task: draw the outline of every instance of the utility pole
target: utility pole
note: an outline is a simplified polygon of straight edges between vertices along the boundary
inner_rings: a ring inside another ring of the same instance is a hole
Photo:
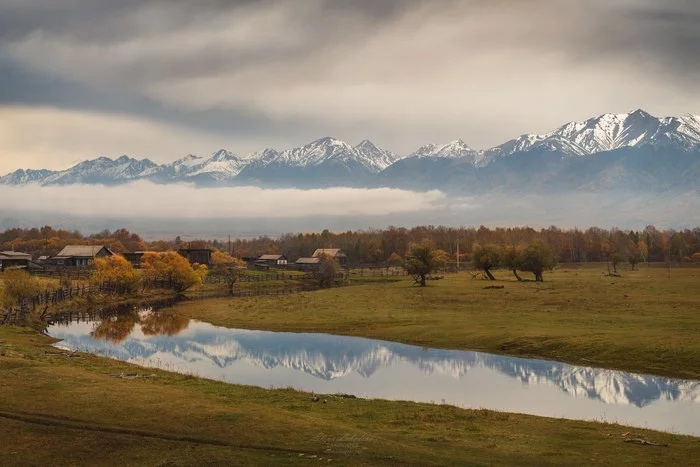
[[[457,269],[459,272],[460,262],[460,255],[459,244],[459,240],[457,240],[457,251],[456,255],[457,261]]]
[[[231,257],[232,255],[231,238],[231,236],[229,233],[228,238],[228,252]]]

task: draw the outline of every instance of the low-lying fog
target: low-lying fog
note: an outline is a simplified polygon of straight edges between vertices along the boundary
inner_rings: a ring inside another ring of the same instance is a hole
[[[370,189],[336,188],[307,190],[242,187],[199,188],[190,185],[157,185],[145,181],[116,186],[86,185],[58,186],[0,186],[0,228],[49,225],[88,232],[125,227],[148,238],[167,238],[177,235],[187,238],[222,238],[230,234],[235,236],[276,235],[285,232],[379,228],[394,225],[512,226],[516,225],[574,227],[602,226],[640,229],[649,224],[669,229],[700,226],[700,193],[696,191],[660,195],[640,193],[592,193],[544,195],[515,195],[493,194],[463,197],[450,196],[439,191],[417,192],[386,188]]]

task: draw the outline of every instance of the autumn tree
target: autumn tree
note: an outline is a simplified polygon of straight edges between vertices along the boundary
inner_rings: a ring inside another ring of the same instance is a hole
[[[387,263],[393,266],[401,266],[403,263],[403,258],[395,252],[394,252],[387,258]]]
[[[154,285],[160,282],[179,293],[183,292],[194,285],[201,284],[206,271],[206,266],[201,266],[195,269],[190,264],[187,259],[175,252],[171,251],[165,252],[145,252],[141,259],[141,267],[144,280],[150,285]]]
[[[472,248],[472,261],[475,268],[482,270],[490,280],[495,280],[495,278],[491,272],[491,269],[497,268],[501,263],[503,255],[503,251],[502,248],[495,244],[489,244],[482,246],[477,243],[475,243]]]
[[[246,267],[246,263],[239,259],[233,257],[226,253],[219,251],[214,251],[212,258],[212,267],[209,273],[212,277],[219,278],[226,284],[229,294],[233,295],[235,285],[238,281],[240,274]]]
[[[339,266],[338,262],[332,257],[322,253],[319,258],[318,275],[319,286],[324,288],[331,287],[334,283],[338,274]]]
[[[444,266],[446,258],[444,253],[439,250],[435,250],[431,242],[427,240],[422,241],[422,242],[410,245],[408,254],[404,266],[408,274],[412,276],[417,284],[422,287],[426,286],[426,277],[431,273],[440,267]]]
[[[520,261],[520,270],[533,273],[537,282],[543,282],[543,271],[552,269],[556,264],[556,260],[551,247],[544,243],[537,241],[523,248]]]
[[[138,274],[133,267],[124,257],[118,255],[115,255],[103,258],[96,258],[94,262],[95,269],[91,277],[91,282],[97,284],[106,286],[117,293],[133,293],[138,289],[140,278]]]
[[[641,241],[637,243],[632,242],[629,249],[628,254],[628,261],[630,264],[632,271],[636,270],[636,265],[645,260],[640,248],[640,243],[643,244],[643,242]]]
[[[637,251],[640,255],[642,259],[642,261],[647,262],[648,262],[649,252],[648,247],[645,241],[640,239],[637,243]]]

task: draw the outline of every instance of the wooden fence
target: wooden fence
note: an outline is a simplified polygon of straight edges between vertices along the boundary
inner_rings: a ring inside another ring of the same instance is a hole
[[[278,273],[256,274],[249,274],[241,273],[238,277],[238,282],[244,282],[248,283],[255,282],[264,282],[286,280],[305,280],[314,279],[315,277],[314,273],[298,274],[291,274],[283,272],[276,272]],[[210,274],[205,277],[205,283],[218,283],[225,281],[221,278]]]
[[[17,306],[4,310],[4,315],[0,315],[0,324],[19,323],[25,323],[30,313],[43,306],[42,317],[47,313],[48,307],[76,297],[83,297],[98,293],[109,293],[114,291],[112,287],[101,285],[90,284],[64,288],[59,288],[52,291],[46,291],[37,295],[23,299]]]
[[[47,291],[22,300],[18,305],[5,310],[0,310],[0,325],[26,323],[30,314],[38,309],[43,309],[39,319],[44,319],[48,312],[48,307],[78,297],[85,297],[96,294],[110,294],[126,292],[110,284],[83,284],[79,285]],[[186,295],[188,299],[199,299],[233,297],[277,296],[294,294],[304,291],[315,290],[319,287],[312,285],[305,286],[283,287],[276,288],[268,287],[255,288],[246,290],[235,290],[232,294],[227,291],[200,291],[190,292]],[[254,282],[265,282],[279,280],[302,280],[319,279],[315,274],[292,275],[281,272],[276,274],[250,275],[244,274],[238,277],[238,281],[247,283]],[[172,288],[172,282],[167,280],[148,281],[147,286],[151,288]],[[343,282],[344,278],[343,274],[339,273],[337,283]]]

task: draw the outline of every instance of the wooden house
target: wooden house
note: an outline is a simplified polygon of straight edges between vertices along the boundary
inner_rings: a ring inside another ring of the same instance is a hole
[[[275,254],[266,254],[262,255],[257,259],[256,264],[263,264],[269,266],[286,266],[288,263],[288,259],[285,255]]]
[[[47,263],[53,266],[60,267],[87,267],[91,265],[96,258],[102,258],[115,255],[110,249],[102,245],[68,245],[55,256],[50,258]]]
[[[298,258],[295,263],[296,268],[300,270],[305,271],[313,272],[318,271],[320,263],[321,257],[308,257],[306,258]]]
[[[134,252],[127,252],[123,253],[124,258],[131,263],[131,265],[135,268],[140,268],[141,263],[141,259],[143,256],[145,252],[143,251],[136,251]]]
[[[330,248],[328,249],[316,249],[311,257],[315,258],[319,258],[324,255],[334,259],[338,261],[342,266],[347,262],[347,258],[346,254],[339,249]]]
[[[182,248],[178,250],[179,254],[184,257],[192,264],[202,264],[208,266],[212,265],[212,250],[208,248]]]
[[[40,266],[32,262],[31,254],[11,251],[4,251],[0,253],[0,271],[3,271],[7,269],[30,269],[32,264],[40,268]]]

